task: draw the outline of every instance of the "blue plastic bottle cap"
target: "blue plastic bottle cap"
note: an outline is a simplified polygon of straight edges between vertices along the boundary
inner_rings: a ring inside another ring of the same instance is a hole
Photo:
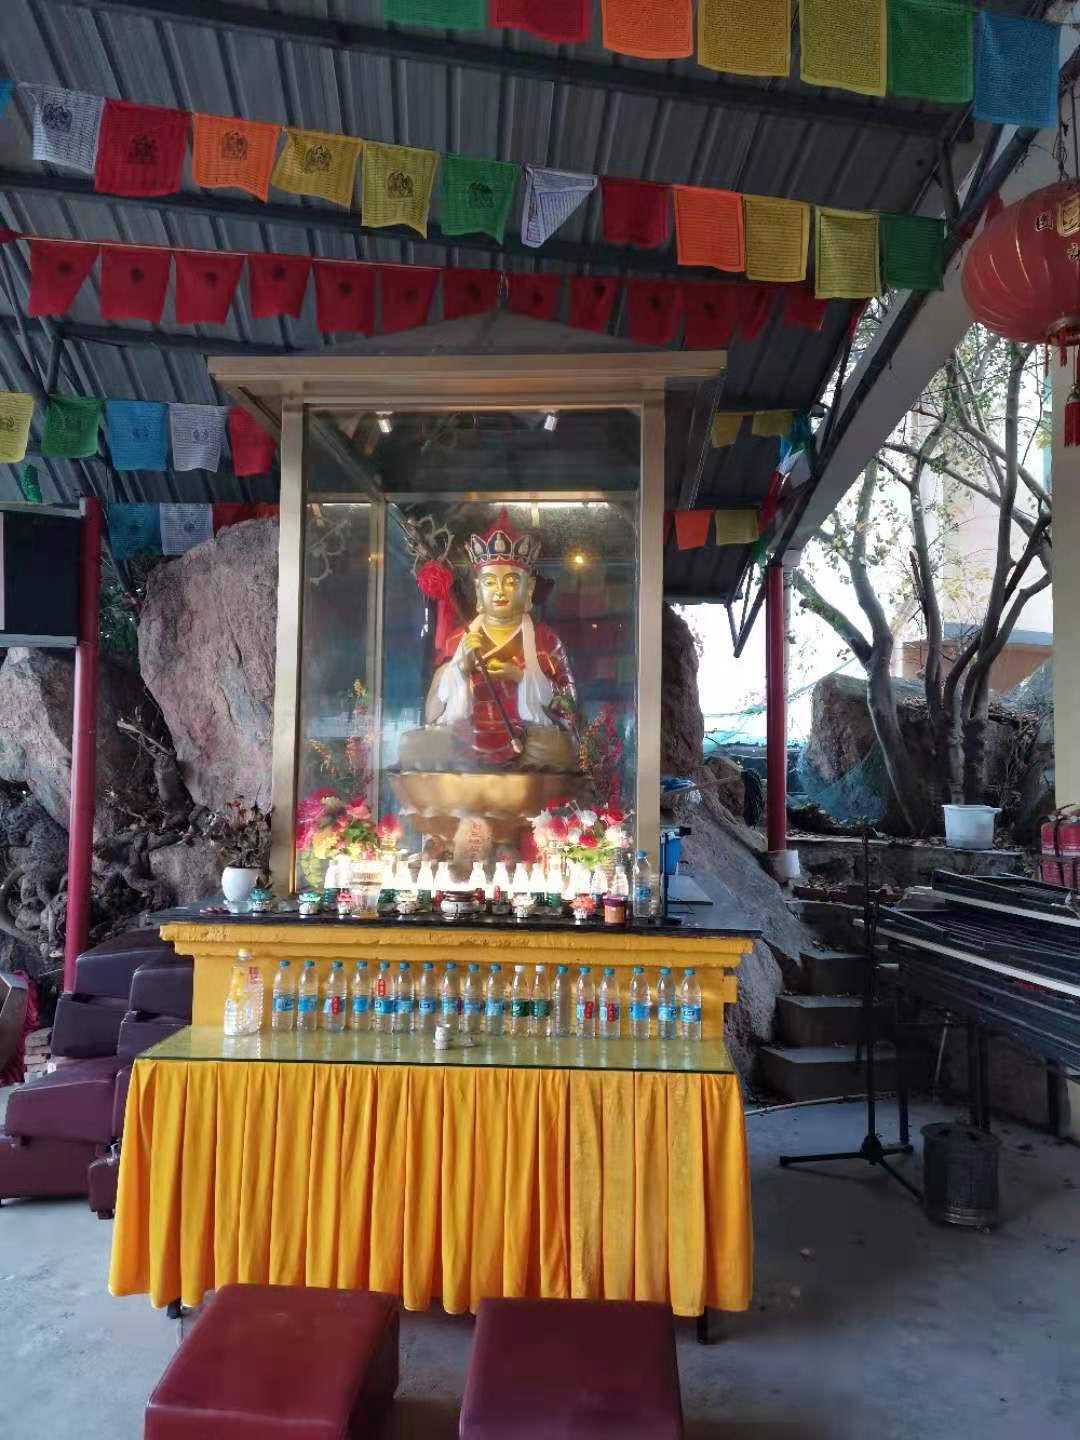
[[[497,963],[493,963],[491,966],[491,970],[493,973],[501,971],[501,965]]]
[[[448,971],[456,969],[456,962],[447,962],[446,968]]]
[[[471,963],[467,966],[470,973],[476,973],[479,969],[479,965],[476,963]]]
[[[385,970],[389,969],[389,961],[384,961],[380,963],[380,969]]]
[[[604,972],[605,976],[614,976],[614,967],[605,967]]]
[[[637,853],[637,858],[642,859],[647,858],[647,852],[644,850],[639,850]]]
[[[660,972],[663,975],[671,975],[671,967],[661,967]]]
[[[401,961],[403,962],[399,962],[399,971],[407,971],[409,967],[408,962]]]
[[[286,959],[284,959],[279,962],[279,968],[289,968],[290,962]]]
[[[568,969],[567,965],[557,965],[556,970],[557,974],[566,974]]]
[[[304,968],[313,968],[315,963],[314,961],[309,959],[304,962]]]
[[[424,962],[423,967],[425,970],[430,971],[434,968],[433,962]]]
[[[633,967],[633,974],[640,974],[644,973],[644,967],[639,965]]]
[[[361,969],[367,968],[368,961],[364,960],[356,960],[356,968]]]
[[[332,962],[331,967],[332,970],[340,970],[342,967],[342,963],[339,959]]]
[[[689,977],[694,975],[696,971],[692,968],[690,968],[685,971],[685,975]]]
[[[583,966],[579,968],[582,975],[586,975],[590,973],[590,966]]]

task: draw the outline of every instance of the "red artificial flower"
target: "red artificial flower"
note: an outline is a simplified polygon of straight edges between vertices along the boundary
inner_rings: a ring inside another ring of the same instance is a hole
[[[377,833],[381,840],[395,839],[402,834],[402,827],[397,817],[390,813],[386,813],[378,822]]]
[[[580,845],[586,849],[592,849],[597,847],[597,837],[590,831],[584,831],[580,838]]]
[[[297,807],[297,820],[302,826],[316,823],[324,817],[325,806],[324,802],[329,798],[337,799],[337,792],[331,787],[324,787],[307,796]]]
[[[565,820],[561,817],[553,815],[544,828],[555,840],[561,841],[567,839],[567,825]]]
[[[600,819],[605,825],[621,824],[626,818],[624,812],[610,807],[601,812]]]
[[[569,803],[569,798],[565,796],[561,796],[549,802],[548,810],[552,810],[567,806]]]
[[[448,599],[453,587],[454,575],[450,568],[442,562],[431,560],[424,563],[416,573],[416,580],[418,588],[425,597],[436,601]]]
[[[349,821],[368,822],[371,818],[370,808],[366,800],[361,795],[349,802],[345,810],[345,815]]]

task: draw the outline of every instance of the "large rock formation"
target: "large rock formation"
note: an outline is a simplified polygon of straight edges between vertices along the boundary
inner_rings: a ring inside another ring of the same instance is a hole
[[[666,776],[685,777],[694,773],[703,763],[704,720],[699,701],[697,682],[698,657],[693,635],[686,623],[670,606],[664,605],[662,616],[661,737],[661,773]]]
[[[172,737],[184,780],[195,802],[217,810],[236,795],[267,809],[271,801],[271,747],[275,661],[275,629],[278,529],[274,520],[263,519],[237,525],[151,573],[139,626],[139,655],[143,679],[160,707]]]

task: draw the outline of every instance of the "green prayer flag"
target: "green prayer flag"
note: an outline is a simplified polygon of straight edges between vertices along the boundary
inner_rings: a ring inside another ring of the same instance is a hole
[[[27,502],[34,503],[42,503],[42,497],[37,468],[32,464],[28,463],[18,475],[18,482],[20,491]]]
[[[488,23],[487,0],[383,0],[383,17],[389,22],[437,28],[464,29],[484,29]]]
[[[98,455],[98,432],[103,404],[99,399],[53,395],[49,397],[41,452],[47,458],[82,458]]]
[[[501,243],[514,195],[520,167],[512,163],[446,154],[443,158],[440,225],[444,234],[455,235],[487,233]]]
[[[752,563],[764,569],[767,561],[767,553],[765,543],[763,539],[759,538],[750,546],[750,554]]]
[[[945,226],[943,220],[927,217],[882,214],[878,220],[882,255],[883,284],[888,288],[916,291],[940,290],[943,286]]]
[[[888,92],[894,95],[951,104],[967,103],[972,99],[974,86],[974,15],[968,0],[888,0]]]

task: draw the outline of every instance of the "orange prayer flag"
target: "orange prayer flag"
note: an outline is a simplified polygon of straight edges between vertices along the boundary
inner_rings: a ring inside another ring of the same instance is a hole
[[[678,264],[692,266],[710,266],[722,271],[736,272],[744,270],[745,260],[742,197],[738,193],[714,189],[678,185],[673,187]]]
[[[239,188],[266,202],[281,129],[280,125],[195,113],[192,155],[192,179],[203,188]]]
[[[620,54],[649,59],[684,58],[693,54],[693,20],[691,0],[602,0],[603,44],[606,49]]]
[[[674,521],[677,549],[684,550],[700,548],[706,543],[713,520],[714,512],[710,510],[678,510],[674,512]]]

